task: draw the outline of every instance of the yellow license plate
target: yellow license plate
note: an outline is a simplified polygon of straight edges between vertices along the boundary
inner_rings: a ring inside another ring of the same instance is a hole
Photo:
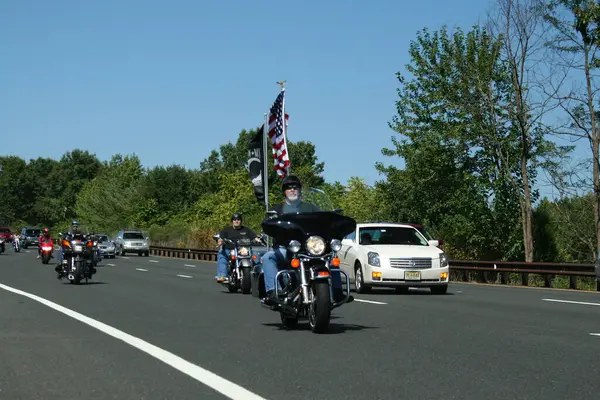
[[[405,280],[421,280],[421,272],[419,271],[405,271]]]

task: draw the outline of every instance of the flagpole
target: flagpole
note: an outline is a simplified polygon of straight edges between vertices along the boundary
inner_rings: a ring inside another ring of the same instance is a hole
[[[269,190],[268,167],[269,164],[268,161],[270,159],[267,152],[268,148],[268,113],[264,113],[263,136],[263,185],[264,189],[265,203],[266,211],[269,212]]]

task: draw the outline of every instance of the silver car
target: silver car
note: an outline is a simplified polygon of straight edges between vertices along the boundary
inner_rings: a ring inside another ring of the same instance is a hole
[[[99,242],[99,246],[103,259],[104,257],[111,258],[115,258],[116,252],[116,247],[114,242],[110,240],[107,234],[98,234],[96,236]]]
[[[116,243],[116,250],[122,257],[127,253],[138,253],[141,257],[142,255],[149,256],[149,238],[144,235],[141,231],[137,230],[122,230],[117,234]]]

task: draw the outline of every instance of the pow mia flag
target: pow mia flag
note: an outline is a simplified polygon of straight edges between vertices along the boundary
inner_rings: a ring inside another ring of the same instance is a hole
[[[264,203],[265,201],[265,187],[264,166],[265,161],[263,148],[264,144],[263,140],[264,130],[264,123],[250,139],[249,143],[248,160],[248,164],[249,176],[254,187],[254,194],[259,202]]]

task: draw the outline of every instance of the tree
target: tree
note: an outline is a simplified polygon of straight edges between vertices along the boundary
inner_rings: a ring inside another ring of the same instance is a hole
[[[555,36],[547,45],[561,57],[565,69],[583,72],[584,80],[584,85],[568,90],[554,91],[559,92],[554,96],[561,101],[560,106],[568,116],[570,122],[561,129],[557,129],[558,134],[570,136],[576,140],[581,139],[587,139],[592,153],[592,184],[594,199],[594,228],[596,239],[596,249],[594,258],[600,257],[600,130],[598,124],[598,114],[596,110],[598,88],[595,83],[593,71],[600,66],[600,61],[597,56],[600,39],[600,4],[591,0],[552,0],[543,3],[545,20],[552,28]]]

